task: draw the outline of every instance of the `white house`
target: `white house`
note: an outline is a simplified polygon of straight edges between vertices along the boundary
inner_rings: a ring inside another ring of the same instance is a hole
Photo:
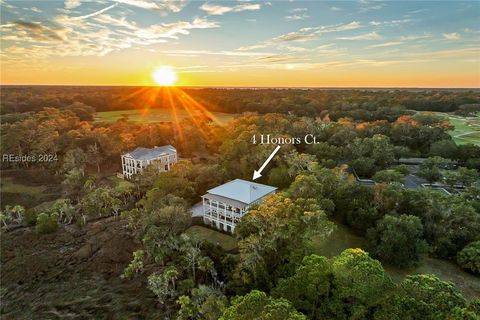
[[[132,177],[132,175],[142,173],[144,168],[153,164],[158,166],[159,171],[168,171],[173,164],[177,162],[177,152],[175,148],[169,144],[165,146],[150,148],[139,147],[132,151],[121,156],[123,177],[128,179]]]
[[[229,182],[209,190],[202,198],[203,202],[203,219],[204,223],[212,226],[218,229],[233,233],[236,225],[252,205],[261,203],[264,198],[269,195],[275,193],[277,188],[270,186],[238,179]]]

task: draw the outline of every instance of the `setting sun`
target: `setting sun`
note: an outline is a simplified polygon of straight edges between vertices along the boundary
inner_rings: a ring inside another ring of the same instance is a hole
[[[153,72],[152,77],[156,84],[160,85],[161,86],[173,86],[176,82],[178,77],[174,69],[170,66],[163,66],[158,68]]]

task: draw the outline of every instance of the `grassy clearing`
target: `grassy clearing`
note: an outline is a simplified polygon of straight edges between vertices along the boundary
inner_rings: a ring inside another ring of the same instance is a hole
[[[161,122],[170,122],[175,121],[175,118],[182,120],[193,116],[185,110],[179,109],[176,110],[176,115],[169,109],[151,109],[149,110],[126,110],[102,112],[96,113],[95,122],[105,122],[109,123],[114,122],[124,117],[128,117],[128,120],[132,122],[152,123]],[[235,114],[231,114],[215,112],[211,112],[221,123],[225,123],[236,116]]]
[[[465,144],[469,143],[473,144],[480,145],[480,116],[472,117],[463,117],[451,114],[443,113],[439,112],[435,112],[435,113],[449,119],[449,121],[455,128],[454,130],[449,132],[453,139],[457,144]]]
[[[35,171],[23,170],[11,170],[9,171],[2,171],[2,177],[0,183],[0,205],[2,208],[8,205],[21,205],[27,208],[32,208],[44,202],[50,201],[58,198],[61,196],[58,185],[50,184],[42,180],[41,174],[35,174]],[[30,175],[34,176],[30,179]]]
[[[109,178],[107,179],[112,183],[114,187],[129,187],[135,185],[129,181],[123,179],[116,176],[107,177]]]
[[[462,117],[451,115],[447,115],[450,123],[455,126],[455,130],[451,134],[457,144],[464,144],[469,143],[476,144],[480,144],[480,116],[474,117]]]
[[[406,275],[415,274],[433,274],[445,281],[450,281],[454,283],[467,298],[472,298],[480,295],[480,278],[464,271],[453,262],[445,260],[428,257],[424,257],[416,267],[409,269],[401,269],[386,265],[383,265],[388,274],[396,281],[400,283]],[[326,239],[313,239],[315,253],[329,257],[333,257],[339,254],[344,250],[348,248],[361,248],[365,250],[366,246],[365,239],[354,234],[350,229],[343,225],[337,224],[336,230]]]
[[[331,233],[329,237],[325,239],[319,238],[313,238],[312,240],[314,248],[313,248],[315,253],[324,256],[329,257],[337,256],[343,251],[348,248],[360,248],[365,249],[365,241],[363,238],[352,233],[347,227],[340,224],[336,224],[335,230]]]
[[[229,251],[235,249],[237,246],[237,242],[235,238],[231,236],[222,233],[205,227],[199,226],[192,226],[185,232],[190,235],[195,235],[204,240],[216,245],[220,245],[225,251]]]
[[[424,257],[418,266],[410,269],[400,269],[390,266],[384,266],[385,269],[392,278],[396,281],[401,281],[406,275],[415,274],[433,274],[445,281],[449,281],[455,284],[455,285],[463,294],[468,299],[472,299],[480,296],[480,278],[461,269],[454,261],[450,261],[429,257]]]
[[[46,186],[33,186],[16,183],[15,183],[11,177],[6,177],[8,178],[2,178],[2,179],[0,183],[0,187],[2,192],[11,193],[16,193],[30,195],[34,196],[42,193],[46,190]]]

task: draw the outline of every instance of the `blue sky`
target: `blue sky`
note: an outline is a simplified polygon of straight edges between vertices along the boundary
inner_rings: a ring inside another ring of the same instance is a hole
[[[478,86],[480,82],[480,2],[418,1],[401,2],[357,1],[172,1],[126,0],[84,2],[76,0],[34,2],[1,0],[2,83],[43,83],[141,84],[148,83],[149,70],[159,65],[172,65],[180,75],[182,85],[296,85],[343,86],[356,85],[389,86],[407,86],[409,78],[413,86]],[[95,79],[88,78],[85,74],[94,71],[99,73]]]

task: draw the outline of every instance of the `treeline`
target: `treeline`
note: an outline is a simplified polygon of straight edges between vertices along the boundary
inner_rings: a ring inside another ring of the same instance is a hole
[[[101,125],[95,125],[88,121],[82,120],[92,116],[91,110],[88,106],[77,103],[65,108],[45,108],[38,112],[25,114],[11,122],[2,124],[1,142],[3,154],[24,155],[36,156],[38,160],[39,155],[56,154],[58,161],[30,162],[31,161],[15,162],[2,161],[2,168],[37,167],[44,167],[53,173],[64,174],[66,169],[61,167],[68,152],[76,152],[82,154],[76,159],[82,159],[99,170],[105,165],[114,170],[118,168],[120,154],[134,149],[139,146],[146,147],[151,147],[169,144],[175,145],[180,153],[186,156],[191,156],[194,151],[204,152],[210,148],[214,151],[217,147],[215,142],[220,136],[221,127],[210,125],[209,120],[198,117],[192,120],[185,120],[177,125],[173,123],[159,123],[151,124],[133,123],[121,120],[111,124]],[[204,125],[199,128],[199,122]]]
[[[348,118],[343,118],[333,121],[327,116],[323,118],[311,118],[292,115],[274,114],[261,115],[247,114],[234,120],[227,126],[221,126],[201,116],[177,123],[156,123],[152,124],[134,123],[122,120],[109,124],[94,124],[87,120],[92,114],[91,107],[78,103],[60,109],[54,108],[47,108],[35,113],[24,114],[14,121],[2,124],[2,154],[27,155],[56,154],[60,160],[52,162],[2,162],[2,168],[16,168],[24,166],[48,168],[53,173],[62,174],[67,172],[62,163],[68,152],[80,152],[78,159],[85,158],[86,163],[98,171],[104,167],[115,171],[118,167],[120,154],[130,151],[140,146],[150,147],[168,144],[175,145],[181,155],[185,157],[210,157],[223,148],[232,153],[232,158],[222,161],[232,161],[228,168],[246,178],[254,170],[253,166],[245,164],[259,165],[269,151],[265,145],[251,145],[252,136],[267,133],[273,136],[301,137],[307,134],[316,136],[318,144],[308,145],[303,144],[294,146],[299,152],[307,152],[318,157],[321,164],[330,168],[341,162],[348,162],[361,177],[372,177],[377,171],[388,169],[399,157],[438,156],[452,160],[458,166],[479,170],[480,166],[480,147],[471,144],[456,146],[447,132],[452,127],[441,117],[431,114],[403,115],[390,122],[386,120],[366,121],[354,121]],[[285,145],[284,149],[294,147]],[[281,165],[278,170],[284,170]]]
[[[392,116],[392,107],[423,111],[434,111],[449,112],[457,110],[460,106],[470,104],[478,104],[480,99],[477,91],[417,90],[364,90],[300,89],[196,88],[182,88],[177,90],[186,94],[209,110],[230,113],[241,113],[251,111],[262,113],[293,113],[297,115],[318,115],[325,111],[338,112],[338,118],[348,110],[357,109],[354,113],[359,116],[359,120],[387,119]],[[172,103],[176,108],[181,107],[184,102],[181,94],[171,94],[171,100],[160,98],[166,89],[151,87],[83,87],[61,86],[3,86],[0,95],[0,104],[1,114],[31,112],[40,110],[45,107],[60,108],[78,102],[91,106],[98,112],[137,109],[146,107],[153,108],[170,108]],[[362,114],[359,110],[367,110],[367,114]]]

